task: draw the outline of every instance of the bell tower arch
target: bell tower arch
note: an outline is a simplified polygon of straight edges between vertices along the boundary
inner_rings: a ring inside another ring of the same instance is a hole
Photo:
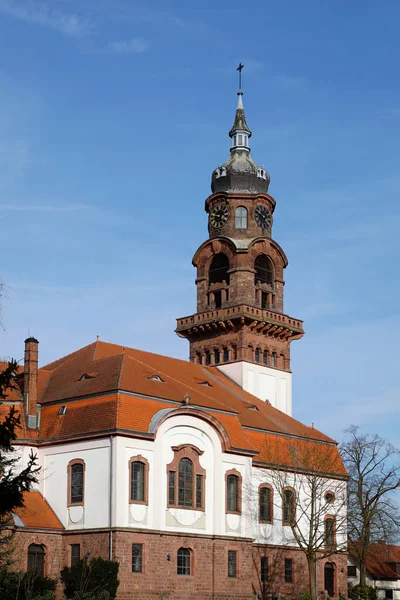
[[[190,361],[217,367],[243,388],[288,414],[292,414],[292,387],[290,363],[290,343],[304,335],[302,321],[284,314],[284,270],[288,263],[285,253],[272,236],[273,217],[276,201],[269,193],[270,177],[264,166],[256,165],[250,154],[249,140],[252,134],[247,124],[243,104],[243,94],[240,88],[234,122],[229,134],[232,141],[228,160],[213,171],[211,182],[211,195],[205,200],[205,210],[208,216],[208,238],[197,250],[192,261],[197,273],[197,313],[177,319],[176,333],[190,341]]]

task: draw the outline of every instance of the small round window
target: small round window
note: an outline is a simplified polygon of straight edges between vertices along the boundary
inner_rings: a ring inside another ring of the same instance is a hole
[[[334,501],[335,500],[335,496],[333,492],[329,491],[325,493],[325,499],[328,504],[332,504]]]

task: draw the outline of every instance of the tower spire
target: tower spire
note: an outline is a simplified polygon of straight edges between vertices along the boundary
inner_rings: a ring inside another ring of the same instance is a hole
[[[248,141],[251,136],[251,132],[248,127],[245,116],[243,104],[242,77],[242,70],[244,66],[241,62],[237,68],[238,74],[238,93],[237,91],[238,99],[234,123],[229,133],[232,140],[231,152],[234,151],[245,151],[249,152],[250,148],[249,149]]]

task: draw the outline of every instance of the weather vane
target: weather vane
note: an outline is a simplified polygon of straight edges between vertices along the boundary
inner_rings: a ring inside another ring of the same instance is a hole
[[[243,90],[242,89],[242,70],[244,67],[244,66],[240,61],[238,68],[237,66],[237,70],[239,73],[238,78],[239,76],[239,91]]]

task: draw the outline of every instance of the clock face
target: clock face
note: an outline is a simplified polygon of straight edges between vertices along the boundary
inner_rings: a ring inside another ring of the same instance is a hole
[[[260,204],[256,206],[254,214],[255,220],[257,225],[262,228],[265,229],[269,228],[271,224],[271,215],[266,206]]]
[[[228,219],[228,206],[222,203],[215,206],[212,210],[210,214],[210,221],[211,227],[215,229],[219,229],[225,225]]]

